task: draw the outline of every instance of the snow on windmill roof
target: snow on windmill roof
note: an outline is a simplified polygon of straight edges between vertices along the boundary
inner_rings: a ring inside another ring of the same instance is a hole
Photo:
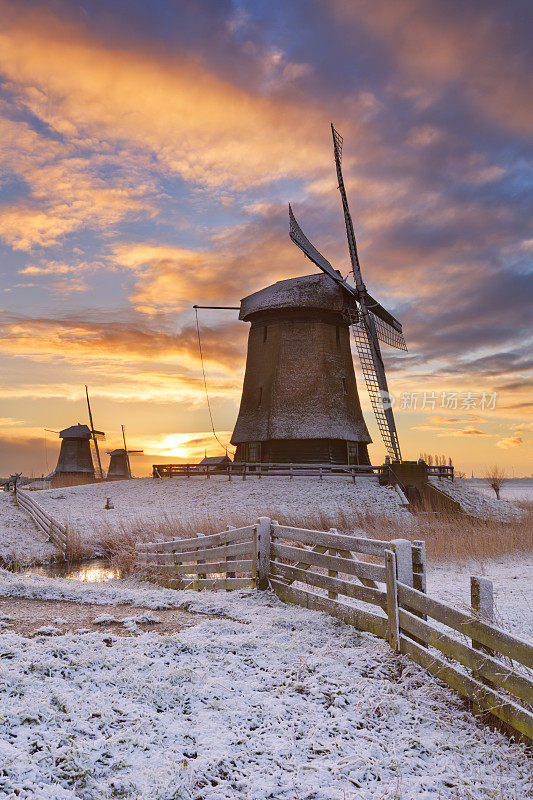
[[[242,299],[240,308],[239,319],[246,320],[256,312],[287,308],[301,308],[334,311],[340,312],[349,305],[350,300],[346,293],[327,275],[322,273],[289,279],[277,282]]]
[[[198,463],[201,465],[217,465],[225,463],[231,463],[231,460],[227,454],[220,456],[205,457]]]
[[[74,425],[62,430],[59,434],[60,438],[66,438],[89,439],[92,437],[91,431],[88,426],[79,423],[76,425]]]

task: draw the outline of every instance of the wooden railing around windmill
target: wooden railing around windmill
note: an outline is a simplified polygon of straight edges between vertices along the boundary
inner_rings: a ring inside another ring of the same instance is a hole
[[[260,478],[269,476],[276,477],[282,476],[291,478],[296,477],[308,477],[312,476],[322,478],[328,475],[345,476],[350,478],[355,482],[356,478],[375,474],[379,476],[387,472],[388,467],[384,465],[364,465],[321,463],[296,463],[282,462],[278,463],[262,462],[232,462],[221,464],[197,464],[188,463],[152,465],[152,478],[184,477],[189,478],[196,477],[209,478],[222,475],[231,480],[235,478]],[[428,466],[428,475],[442,479],[454,480],[454,466]]]
[[[400,539],[384,541],[330,532],[300,529],[278,524],[262,516],[256,524],[195,538],[141,544],[136,547],[137,568],[142,576],[173,588],[190,589],[242,589],[246,587],[272,588],[281,600],[328,614],[363,631],[367,631],[387,640],[395,651],[409,657],[469,700],[474,707],[497,718],[515,731],[533,740],[533,646],[499,628],[492,622],[491,583],[485,579],[471,578],[472,606],[470,611],[460,610],[428,596],[426,590],[425,543]]]

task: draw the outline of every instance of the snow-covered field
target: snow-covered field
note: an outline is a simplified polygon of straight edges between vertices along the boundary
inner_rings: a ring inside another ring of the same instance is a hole
[[[0,636],[0,689],[3,695],[0,796],[68,800],[121,797],[139,800],[245,800],[412,800],[525,800],[532,797],[531,773],[524,748],[476,721],[453,692],[440,685],[407,659],[395,656],[386,643],[318,613],[281,604],[271,593],[179,593],[118,580],[98,586],[0,572],[0,594],[68,598],[109,605],[125,602],[154,609],[171,606],[209,614],[196,625],[170,635],[144,632],[129,638],[94,632],[24,638],[7,628]]]
[[[39,531],[29,516],[17,506],[12,493],[0,492],[0,563],[7,565],[19,562],[26,563],[34,561],[47,561],[57,555],[57,550],[43,533]]]
[[[470,576],[485,577],[493,581],[494,593],[495,619],[497,624],[520,638],[533,641],[533,554],[519,558],[508,558],[496,560],[485,560],[479,563],[473,562],[464,565],[450,564],[429,564],[427,572],[427,590],[428,594],[458,608],[470,609]]]
[[[76,531],[83,534],[104,524],[112,525],[129,523],[149,525],[165,518],[179,519],[181,523],[208,518],[220,524],[220,530],[237,515],[252,523],[261,515],[270,515],[275,512],[304,517],[320,512],[334,514],[342,510],[346,513],[371,513],[384,514],[392,520],[409,524],[412,516],[401,505],[399,496],[393,488],[379,486],[377,477],[359,477],[355,483],[341,478],[294,478],[266,478],[229,481],[222,477],[213,477],[208,480],[201,478],[175,478],[156,480],[150,478],[41,491],[35,496],[40,505],[49,513]],[[104,509],[107,497],[111,498],[115,508],[108,510]]]
[[[525,479],[512,479],[504,484],[500,492],[501,498],[513,502],[520,501],[533,502],[533,480]],[[471,481],[473,487],[484,494],[494,499],[495,495],[493,490],[485,484],[475,481]]]
[[[523,511],[511,502],[512,498],[497,500],[493,492],[480,491],[481,487],[472,485],[471,481],[459,479],[453,482],[446,480],[440,480],[436,478],[430,478],[430,483],[461,505],[462,511],[471,516],[483,519],[493,518],[506,522],[518,519],[523,515]]]

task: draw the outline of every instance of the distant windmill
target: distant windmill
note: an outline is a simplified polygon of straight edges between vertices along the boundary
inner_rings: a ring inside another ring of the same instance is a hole
[[[355,235],[342,175],[341,164],[343,139],[331,124],[339,192],[341,196],[349,250],[355,287],[347,283],[342,277],[312,244],[302,232],[289,205],[290,237],[309,259],[340,286],[357,310],[352,319],[352,329],[365,381],[379,429],[389,454],[394,460],[401,461],[401,454],[395,422],[389,396],[385,371],[379,341],[399,349],[407,350],[403,334],[401,323],[380,305],[368,292],[362,278]]]
[[[126,442],[125,431],[124,425],[122,425],[122,434],[124,447],[116,449],[111,451],[107,451],[110,456],[110,461],[107,474],[107,480],[118,480],[131,479],[132,476],[129,456],[133,454],[141,454],[144,450],[128,450]]]
[[[90,445],[92,433],[88,426],[78,423],[60,431],[61,446],[56,468],[48,477],[51,481],[53,487],[89,483],[95,481],[95,472]]]

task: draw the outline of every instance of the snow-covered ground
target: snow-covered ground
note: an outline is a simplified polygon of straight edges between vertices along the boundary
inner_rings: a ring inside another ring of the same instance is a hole
[[[533,502],[533,479],[511,479],[504,484],[500,492],[501,498],[513,502],[520,501]],[[495,495],[494,491],[483,482],[474,480],[475,481],[466,481],[479,491],[494,499]]]
[[[471,485],[471,481],[458,479],[452,482],[431,477],[429,482],[442,492],[460,504],[463,511],[468,515],[480,518],[494,518],[506,522],[521,518],[524,512],[507,499],[496,500],[494,492],[479,491],[481,487]]]
[[[48,541],[48,537],[39,531],[27,513],[17,507],[13,493],[0,492],[0,563],[7,565],[17,563],[30,563],[36,561],[46,561],[56,557],[59,551]]]
[[[511,557],[462,565],[452,564],[429,564],[427,574],[427,590],[428,594],[458,608],[468,609],[470,605],[470,576],[488,578],[493,582],[494,590],[495,623],[522,639],[533,641],[533,554],[519,558]]]
[[[386,643],[318,613],[281,604],[270,592],[209,593],[175,592],[118,580],[98,586],[0,572],[0,594],[76,599],[106,605],[124,602],[154,609],[171,606],[216,616],[173,634],[143,633],[128,638],[102,633],[72,633],[24,638],[7,628],[0,638],[0,690],[3,695],[0,796],[56,800],[122,797],[138,800],[354,800],[500,800],[533,798],[530,769],[524,748],[476,721],[453,692],[436,682],[408,659],[395,656]]]
[[[409,524],[412,516],[401,505],[399,496],[393,488],[379,486],[377,477],[360,477],[355,483],[341,478],[270,478],[234,479],[230,482],[225,477],[213,477],[208,480],[201,478],[142,479],[42,491],[35,495],[35,499],[49,513],[81,534],[102,526],[133,523],[148,526],[165,518],[178,519],[181,523],[209,519],[219,522],[221,530],[236,517],[253,523],[261,515],[284,514],[302,518],[320,513],[333,514],[343,511],[348,514],[384,513],[390,519]],[[115,508],[105,511],[106,497],[111,498]]]

